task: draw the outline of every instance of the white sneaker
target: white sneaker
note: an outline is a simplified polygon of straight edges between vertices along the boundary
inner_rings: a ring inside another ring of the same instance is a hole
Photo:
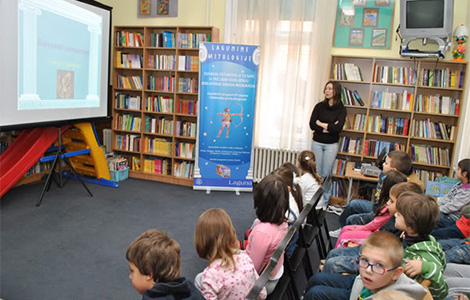
[[[342,215],[340,214],[342,213],[344,209],[342,207],[334,206],[330,205],[326,210],[328,212],[333,213],[338,215]]]
[[[333,231],[330,231],[329,233],[330,237],[338,238],[340,234],[341,230],[341,228],[338,229]]]

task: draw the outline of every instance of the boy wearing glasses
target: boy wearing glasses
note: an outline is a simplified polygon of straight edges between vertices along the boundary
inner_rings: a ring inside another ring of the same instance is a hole
[[[372,299],[375,293],[381,290],[387,289],[396,290],[414,299],[422,299],[427,293],[423,287],[405,275],[401,266],[403,258],[403,248],[399,239],[391,233],[384,231],[380,231],[372,234],[367,238],[361,248],[361,252],[356,262],[359,266],[359,276],[353,275],[345,275],[321,272],[316,274],[310,278],[304,299],[308,300],[317,299],[333,299],[338,300],[342,299],[361,300]]]

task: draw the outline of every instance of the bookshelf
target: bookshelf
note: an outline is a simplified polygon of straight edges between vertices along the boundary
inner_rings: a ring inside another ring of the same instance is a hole
[[[410,154],[417,174],[424,183],[441,175],[452,176],[452,167],[454,163],[455,146],[465,91],[465,81],[467,69],[467,62],[438,61],[427,59],[416,60],[406,59],[358,57],[350,56],[331,56],[330,79],[340,82],[343,88],[342,99],[348,112],[345,128],[340,136],[338,159],[334,167],[336,171],[334,175],[336,181],[341,182],[344,178],[344,165],[346,161],[360,161],[371,162],[376,160],[377,155],[384,146],[392,150],[400,149]],[[345,193],[338,189],[337,197],[343,198]]]
[[[179,185],[192,186],[195,157],[199,71],[199,42],[219,42],[219,31],[216,27],[120,26],[114,28],[113,77],[113,108],[112,137],[113,151],[128,158],[130,168],[129,177],[166,182]]]

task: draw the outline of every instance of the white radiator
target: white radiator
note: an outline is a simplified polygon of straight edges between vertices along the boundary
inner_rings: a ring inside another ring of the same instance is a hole
[[[261,181],[264,177],[283,164],[283,163],[290,162],[297,166],[297,157],[300,152],[301,151],[293,150],[273,149],[254,147],[254,162],[253,173],[254,171],[253,181],[257,182]]]
[[[112,137],[111,139],[112,130],[110,129],[103,129],[103,145],[105,146],[105,150],[107,154],[108,153],[112,152]]]

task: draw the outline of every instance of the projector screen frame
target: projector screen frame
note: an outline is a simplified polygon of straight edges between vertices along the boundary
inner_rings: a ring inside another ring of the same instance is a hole
[[[61,120],[52,120],[27,123],[23,123],[3,125],[0,124],[0,132],[16,130],[22,130],[32,128],[45,127],[49,127],[53,126],[58,127],[65,125],[86,122],[93,122],[111,120],[112,118],[112,111],[111,107],[112,95],[111,96],[112,89],[110,82],[111,71],[110,71],[112,60],[111,53],[112,55],[112,7],[103,4],[94,0],[70,0],[67,2],[79,2],[100,8],[109,12],[109,22],[107,28],[103,28],[103,33],[107,32],[108,36],[107,51],[107,57],[106,68],[101,69],[101,72],[106,72],[107,77],[106,88],[106,92],[99,96],[101,97],[105,97],[106,102],[106,115],[74,118],[69,118]],[[40,113],[41,109],[36,112]]]

